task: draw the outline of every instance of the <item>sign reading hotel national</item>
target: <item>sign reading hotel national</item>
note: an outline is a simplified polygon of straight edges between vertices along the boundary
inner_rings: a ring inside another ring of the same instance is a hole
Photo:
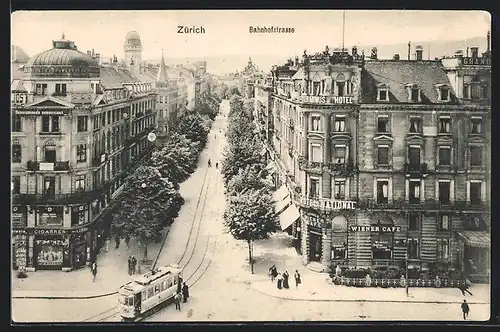
[[[333,210],[340,210],[355,209],[356,202],[354,201],[334,201],[336,200],[329,201],[331,200],[325,201],[318,201],[320,200],[305,198],[307,199],[302,199],[303,203],[304,203],[312,207],[319,208],[325,208]]]
[[[353,97],[349,97],[325,96],[298,96],[297,99],[300,102],[305,103],[326,104],[354,104],[354,102]]]

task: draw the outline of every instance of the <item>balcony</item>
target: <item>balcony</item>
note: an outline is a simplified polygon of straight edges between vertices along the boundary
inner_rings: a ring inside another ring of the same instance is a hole
[[[347,163],[332,163],[314,162],[306,160],[299,158],[299,170],[322,172],[329,172],[333,175],[344,176],[348,177],[358,171],[358,166],[353,164],[352,160],[347,160]]]
[[[404,170],[405,174],[422,175],[426,175],[428,172],[428,168],[426,163],[415,164],[411,163],[405,163],[404,168]]]
[[[27,164],[27,170],[30,171],[70,171],[71,169],[69,161],[59,161],[54,163],[50,162],[49,162],[28,161]]]
[[[440,211],[489,211],[491,207],[490,205],[484,202],[474,203],[463,201],[456,201],[447,203],[443,203],[438,200],[430,199],[418,203],[408,200],[401,199],[383,202],[377,202],[377,200],[373,198],[359,199],[358,207],[366,209],[397,210],[417,210]]]

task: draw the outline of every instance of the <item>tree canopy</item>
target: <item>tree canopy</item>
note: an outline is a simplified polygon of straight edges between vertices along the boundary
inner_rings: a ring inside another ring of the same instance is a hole
[[[194,142],[199,142],[203,148],[206,144],[210,127],[207,128],[207,121],[199,113],[193,113],[186,116],[180,121],[179,126],[179,132],[185,135],[185,137],[189,139]]]

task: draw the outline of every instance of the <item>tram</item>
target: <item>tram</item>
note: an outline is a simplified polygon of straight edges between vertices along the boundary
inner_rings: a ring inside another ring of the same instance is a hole
[[[119,296],[119,305],[120,315],[123,321],[138,321],[147,316],[157,311],[169,303],[175,294],[181,289],[182,283],[182,269],[176,264],[162,267],[148,272],[138,277],[134,280],[120,287],[118,294]]]

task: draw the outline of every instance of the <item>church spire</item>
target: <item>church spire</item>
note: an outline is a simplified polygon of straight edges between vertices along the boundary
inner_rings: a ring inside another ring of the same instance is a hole
[[[166,67],[164,58],[163,49],[162,50],[162,55],[160,63],[160,66],[158,74],[157,81],[159,83],[168,83],[168,80]]]

